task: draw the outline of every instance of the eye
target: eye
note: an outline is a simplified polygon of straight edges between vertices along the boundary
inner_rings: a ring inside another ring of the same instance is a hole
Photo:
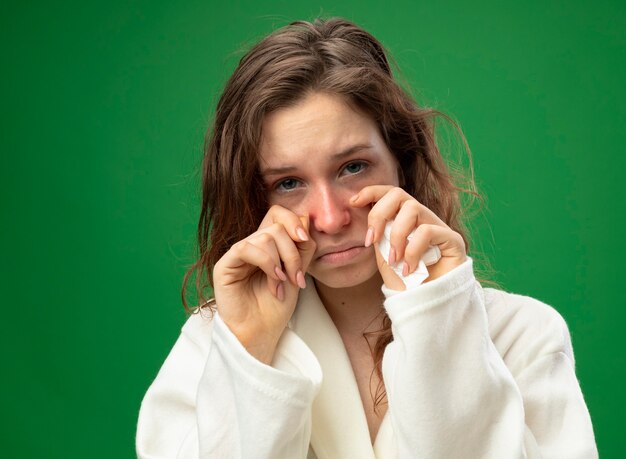
[[[275,188],[274,186],[275,190],[280,191],[291,191],[297,188],[300,182],[296,179],[292,178],[286,178],[276,183]]]
[[[356,161],[348,163],[344,168],[344,171],[348,174],[356,174],[362,171],[367,168],[368,164],[366,162],[362,161]]]

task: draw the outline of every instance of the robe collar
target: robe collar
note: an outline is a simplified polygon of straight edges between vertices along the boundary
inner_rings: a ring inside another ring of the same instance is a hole
[[[307,275],[307,288],[300,292],[298,303],[290,322],[290,327],[308,346],[319,361],[323,375],[321,388],[312,405],[312,421],[311,444],[318,459],[349,458],[377,459],[397,457],[388,410],[382,421],[373,446],[371,442],[366,418],[354,373],[345,347],[337,329],[321,301],[312,278]]]

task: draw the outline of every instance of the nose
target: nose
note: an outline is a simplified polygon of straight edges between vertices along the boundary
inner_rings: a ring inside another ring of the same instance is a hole
[[[309,216],[311,228],[318,232],[330,234],[335,234],[339,232],[350,223],[351,216],[349,202],[350,193],[346,193],[335,189],[331,186],[323,186],[315,188],[308,198],[307,209]]]

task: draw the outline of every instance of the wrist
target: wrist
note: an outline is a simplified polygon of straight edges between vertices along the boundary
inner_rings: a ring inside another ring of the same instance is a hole
[[[247,352],[262,363],[267,365],[271,365],[274,355],[276,349],[276,345],[268,344],[250,344],[242,343]]]
[[[278,342],[278,338],[270,337],[263,333],[247,331],[239,331],[231,328],[231,330],[235,336],[250,355],[251,355],[261,362],[267,365],[271,364]]]

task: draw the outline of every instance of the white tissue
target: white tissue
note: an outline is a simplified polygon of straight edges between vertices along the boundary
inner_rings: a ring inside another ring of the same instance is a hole
[[[403,281],[408,289],[414,286],[420,285],[429,275],[428,271],[426,267],[438,262],[441,257],[441,253],[438,246],[430,246],[423,255],[416,270],[407,276],[402,276],[404,261],[400,260],[390,266],[394,271]],[[379,244],[379,249],[385,261],[388,263],[390,244],[391,227],[393,222],[387,222],[382,238]],[[408,235],[407,239],[409,240],[413,237],[415,230]]]

